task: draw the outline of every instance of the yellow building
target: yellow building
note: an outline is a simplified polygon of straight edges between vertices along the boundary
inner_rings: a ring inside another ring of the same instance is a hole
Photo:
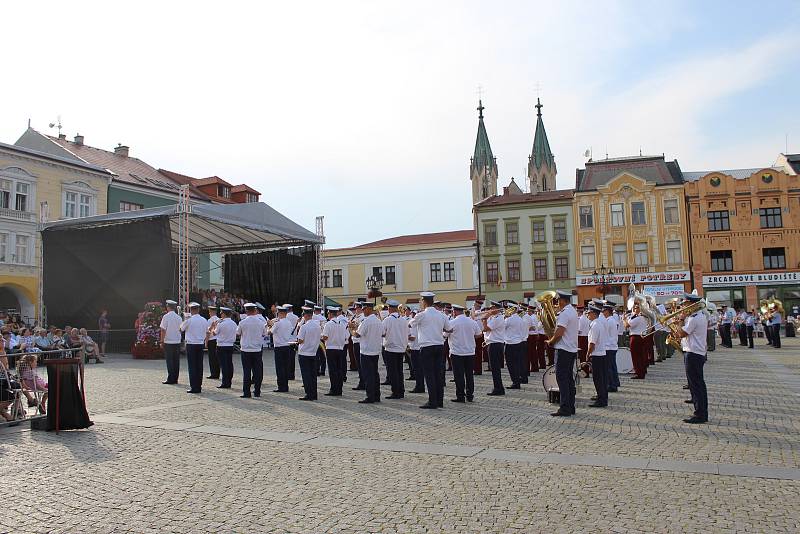
[[[325,250],[323,262],[323,293],[325,297],[344,305],[368,294],[367,277],[379,278],[383,283],[381,291],[385,297],[397,299],[402,303],[416,303],[421,291],[431,291],[436,293],[439,300],[462,305],[477,292],[478,282],[474,230],[457,231],[394,237],[349,248]]]
[[[112,175],[108,171],[77,159],[59,157],[16,146],[0,143],[0,309],[16,311],[28,322],[41,321],[39,275],[41,248],[38,227],[41,221],[88,216],[106,213],[107,191]]]
[[[664,156],[639,156],[586,162],[586,168],[577,171],[573,208],[576,237],[575,247],[576,281],[579,302],[606,294],[607,298],[620,304],[628,298],[628,284],[635,283],[637,288],[653,295],[658,302],[692,289],[689,265],[688,235],[682,174],[677,161],[665,161]],[[596,274],[605,269],[611,269],[613,274],[607,276],[606,287],[601,287],[602,278]]]

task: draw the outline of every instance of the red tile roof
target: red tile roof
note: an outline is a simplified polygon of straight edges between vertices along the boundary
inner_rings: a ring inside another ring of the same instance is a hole
[[[159,168],[159,172],[167,176],[180,183],[189,183],[195,186],[201,186],[215,184],[228,185],[231,189],[231,193],[246,191],[252,192],[260,195],[260,192],[244,184],[233,186],[233,185],[217,176],[202,178],[196,178]],[[207,195],[216,202],[226,203],[231,204],[236,203],[234,200],[212,195]]]
[[[398,236],[360,245],[352,248],[370,248],[411,245],[419,245],[445,243],[464,241],[472,241],[476,240],[475,230],[466,230],[432,233]]]
[[[476,204],[478,208],[501,205],[524,203],[532,203],[563,200],[571,200],[573,197],[574,190],[568,189],[566,190],[545,191],[537,193],[532,193],[501,195],[490,197]]]
[[[260,195],[261,193],[253,188],[245,184],[241,184],[232,187],[232,193],[241,192],[245,191],[253,193],[258,194]]]

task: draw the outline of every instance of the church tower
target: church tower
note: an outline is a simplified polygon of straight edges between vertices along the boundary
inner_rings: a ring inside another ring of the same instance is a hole
[[[537,193],[543,191],[551,191],[556,189],[556,180],[557,170],[553,155],[551,151],[543,123],[541,109],[543,106],[537,97],[537,120],[533,145],[532,152],[529,158],[528,171],[529,189],[531,193]]]
[[[497,195],[497,188],[498,172],[496,159],[493,155],[484,123],[482,102],[479,99],[479,105],[477,109],[479,112],[479,122],[474,154],[471,160],[470,171],[470,177],[472,184],[472,201],[474,205],[489,197]]]

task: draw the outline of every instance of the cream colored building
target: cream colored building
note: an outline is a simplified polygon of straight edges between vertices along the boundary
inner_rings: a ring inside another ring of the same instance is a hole
[[[38,231],[40,221],[106,214],[107,192],[112,176],[108,171],[81,161],[52,155],[16,146],[0,143],[0,309],[17,311],[27,322],[40,321],[40,301],[39,270],[41,255],[41,242]]]
[[[325,250],[323,262],[323,296],[346,306],[359,297],[366,297],[369,291],[366,285],[367,277],[374,276],[383,280],[382,292],[384,297],[397,299],[402,303],[416,302],[421,291],[435,291],[439,300],[462,305],[477,292],[478,282],[475,240],[475,233],[471,230],[457,231],[394,237],[349,248]]]

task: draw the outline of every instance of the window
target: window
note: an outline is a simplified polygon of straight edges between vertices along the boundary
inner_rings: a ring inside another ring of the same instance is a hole
[[[594,245],[590,245],[586,246],[581,246],[581,264],[584,269],[591,268],[595,268],[595,249]]]
[[[79,197],[79,216],[83,217],[92,216],[92,198],[90,195],[82,194]]]
[[[546,258],[535,258],[534,261],[534,280],[548,280],[547,266],[547,262]]]
[[[781,208],[761,208],[759,211],[761,228],[778,228],[782,227],[782,223]]]
[[[17,182],[16,187],[15,209],[18,211],[27,211],[29,185],[21,182]]]
[[[643,225],[647,224],[646,222],[644,202],[631,202],[632,222],[633,225]]]
[[[385,266],[385,283],[388,285],[396,285],[395,270],[395,266]]]
[[[785,253],[785,249],[781,247],[782,248],[763,248],[763,261],[764,269],[780,269],[786,267]]]
[[[230,187],[222,185],[218,185],[218,196],[224,198],[230,198],[231,194],[231,192]]]
[[[614,244],[612,249],[613,257],[613,265],[616,267],[623,267],[627,266],[627,248],[625,244]]]
[[[455,281],[455,262],[444,262],[444,281]]]
[[[492,223],[493,224],[486,224],[484,227],[485,244],[488,246],[497,246],[497,229],[496,224]]]
[[[543,243],[546,241],[545,228],[545,221],[535,221],[532,223],[532,227],[533,243]]]
[[[593,228],[593,215],[592,206],[579,206],[579,212],[580,228]]]
[[[677,240],[666,241],[667,258],[668,264],[673,265],[682,263],[682,257],[681,242]]]
[[[678,224],[679,222],[678,203],[677,199],[668,199],[664,201],[664,220],[665,224]]]
[[[330,271],[328,270],[323,270],[322,273],[322,287],[325,288],[329,288],[330,286]]]
[[[558,220],[553,222],[553,241],[560,242],[567,241],[566,221],[562,220]]]
[[[144,205],[126,201],[120,201],[119,206],[119,212],[126,212],[135,211],[139,210],[144,209]]]
[[[555,257],[555,277],[558,279],[565,279],[569,277],[568,258],[566,257]]]
[[[12,186],[10,180],[0,180],[0,208],[4,208],[6,209],[10,208],[11,202],[11,196]]]
[[[486,262],[486,278],[488,283],[498,283],[498,262]]]
[[[649,264],[648,257],[648,250],[647,243],[634,243],[633,249],[634,251],[634,260],[636,266],[646,266]]]
[[[332,274],[332,283],[333,287],[342,287],[342,270],[340,269],[333,269]]]
[[[506,236],[506,244],[511,245],[515,245],[519,244],[518,222],[505,222]]]
[[[733,271],[733,264],[732,251],[728,250],[722,251],[710,251],[711,259],[711,268],[712,272]]]
[[[625,225],[624,218],[624,208],[623,204],[611,204],[611,226],[616,227],[621,227]]]
[[[441,264],[439,263],[430,263],[430,282],[442,282],[442,277]]]
[[[257,194],[248,192],[247,194],[246,192],[246,202],[249,203],[253,203],[258,202],[258,196]]]
[[[507,260],[507,278],[509,282],[520,282],[520,260]]]
[[[77,210],[77,200],[78,194],[73,192],[66,192],[65,195],[64,210],[63,210],[65,218],[75,218]]]
[[[4,263],[7,262],[8,240],[8,233],[0,233],[0,263]]]
[[[29,236],[22,235],[16,234],[16,249],[15,262],[17,263],[24,264],[28,263]]]
[[[372,267],[372,276],[376,279],[384,281],[383,280],[383,272],[382,267],[379,266],[375,267],[376,266]]]
[[[730,229],[729,220],[729,213],[726,209],[725,211],[711,211],[707,212],[708,222],[708,227],[709,231],[725,231]]]

